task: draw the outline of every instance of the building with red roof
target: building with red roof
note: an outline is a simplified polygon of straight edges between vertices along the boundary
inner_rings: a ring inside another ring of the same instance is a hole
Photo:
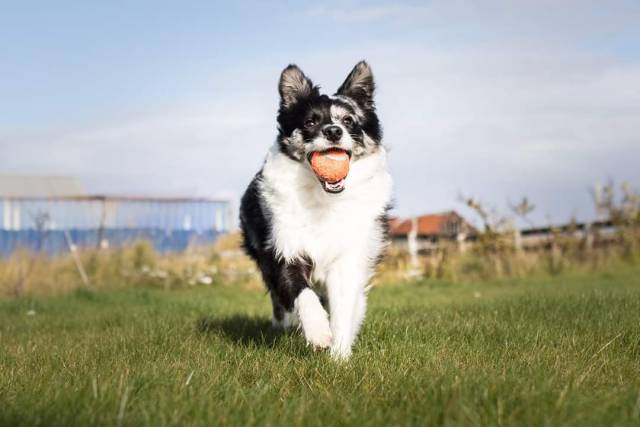
[[[439,242],[443,240],[461,242],[473,237],[477,232],[476,228],[465,220],[461,215],[454,211],[448,211],[446,212],[422,215],[417,217],[402,220],[397,218],[393,218],[389,220],[389,225],[390,235],[394,244],[402,246],[407,245],[410,239],[414,239],[418,246],[418,250],[422,250],[432,248]]]

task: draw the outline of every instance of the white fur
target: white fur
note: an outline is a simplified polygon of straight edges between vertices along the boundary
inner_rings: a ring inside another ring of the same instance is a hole
[[[349,111],[346,109],[340,106],[336,105],[331,105],[330,110],[332,121],[335,124],[341,124],[344,117],[350,115]],[[343,130],[345,130],[344,127]]]
[[[333,97],[330,99],[334,99],[339,100],[346,103],[350,105],[350,106],[353,110],[358,118],[358,119],[362,120],[364,117],[364,113],[358,104],[350,98],[349,97],[337,95]]]
[[[345,182],[345,190],[338,194],[330,194],[324,191],[307,163],[294,161],[280,152],[276,144],[268,154],[263,168],[262,193],[269,212],[272,229],[271,244],[277,254],[288,262],[304,255],[313,260],[314,268],[312,275],[314,285],[325,286],[329,300],[332,339],[331,354],[337,358],[348,358],[363,319],[366,305],[366,287],[372,273],[373,260],[383,251],[385,242],[377,220],[384,212],[391,199],[392,181],[387,166],[385,149],[381,147],[372,154],[352,162],[350,170]],[[298,312],[307,340],[315,339],[317,324],[313,323],[314,331],[308,331],[308,323],[303,318],[299,307]],[[320,312],[308,316],[323,317]],[[305,314],[314,311],[304,309]],[[305,299],[310,298],[306,292]]]
[[[329,323],[328,316],[321,303],[317,295],[310,289],[306,287],[296,299],[294,303],[295,310],[299,318],[306,341],[315,348],[323,349],[329,347],[332,342],[332,331]]]

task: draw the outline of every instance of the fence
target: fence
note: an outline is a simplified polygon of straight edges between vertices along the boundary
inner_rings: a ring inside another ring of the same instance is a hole
[[[57,197],[35,198],[16,197],[0,198],[0,256],[7,256],[20,248],[55,254],[68,251],[70,243],[82,247],[118,247],[137,240],[149,240],[159,252],[169,252],[182,251],[191,244],[212,244],[220,234],[229,230],[232,226],[229,201],[200,198],[157,198],[135,197],[84,196],[80,197]]]

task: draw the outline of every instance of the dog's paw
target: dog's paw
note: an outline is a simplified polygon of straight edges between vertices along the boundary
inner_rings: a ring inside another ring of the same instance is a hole
[[[303,331],[307,344],[312,346],[314,350],[319,350],[327,348],[332,344],[332,334],[329,322],[325,313],[324,317],[322,316],[312,319],[308,319],[308,321],[303,324]]]
[[[300,294],[295,302],[296,309],[305,338],[308,344],[315,349],[323,349],[329,347],[332,342],[332,333],[327,313],[322,306],[316,294],[310,289],[305,289]]]

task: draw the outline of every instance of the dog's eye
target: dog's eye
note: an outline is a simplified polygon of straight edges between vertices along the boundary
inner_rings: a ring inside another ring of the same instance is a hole
[[[315,126],[316,122],[314,119],[311,118],[306,120],[305,119],[304,125],[307,129],[308,128]]]
[[[342,120],[345,125],[349,126],[353,125],[354,121],[352,117],[351,116],[347,116],[342,119],[344,120]]]

